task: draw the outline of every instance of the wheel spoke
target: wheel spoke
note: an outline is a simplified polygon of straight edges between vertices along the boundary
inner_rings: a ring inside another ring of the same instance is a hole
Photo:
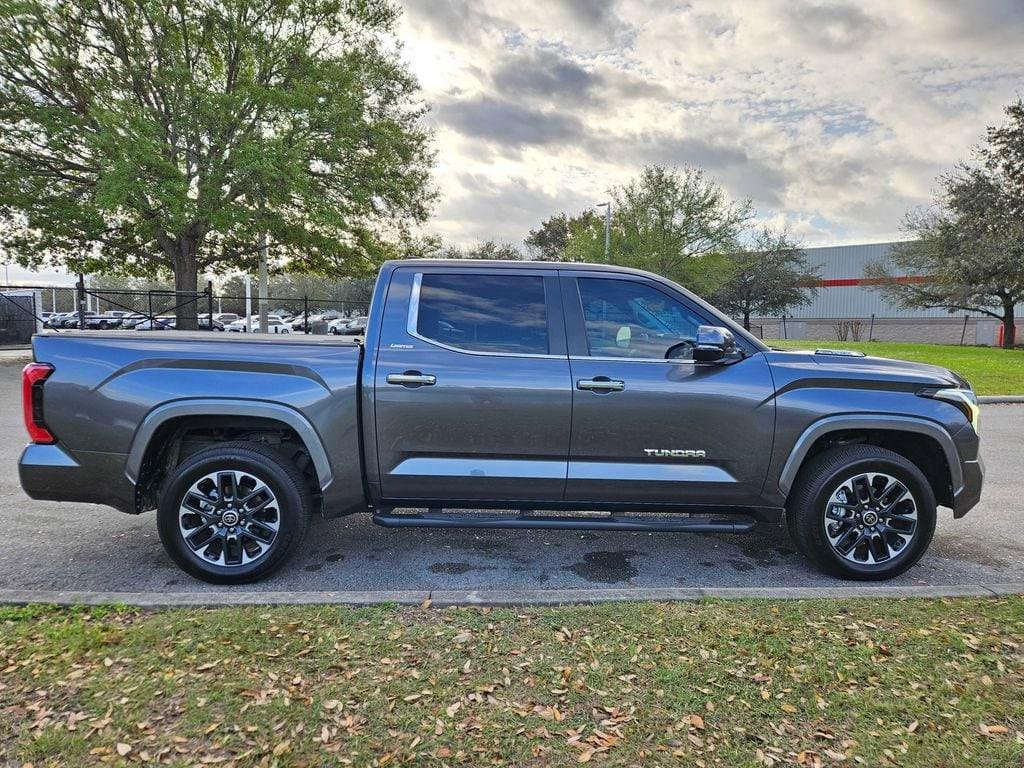
[[[217,486],[220,499],[222,503],[227,500],[235,501],[237,497],[237,481],[235,472],[220,472],[217,476]]]
[[[276,531],[266,526],[259,521],[254,520],[250,520],[248,527],[244,529],[247,534],[261,544],[268,545],[272,542],[276,534]]]
[[[217,517],[213,511],[215,503],[205,496],[195,491],[189,491],[186,495],[181,506],[191,512],[202,517],[206,522],[216,521]]]

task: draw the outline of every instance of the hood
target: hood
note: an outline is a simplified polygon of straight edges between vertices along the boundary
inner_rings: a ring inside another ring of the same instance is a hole
[[[970,388],[969,384],[962,376],[945,368],[930,364],[848,353],[844,350],[817,349],[801,351],[788,351],[771,350],[768,354],[773,365],[802,368],[806,376],[865,380],[874,379],[915,385],[928,386]]]

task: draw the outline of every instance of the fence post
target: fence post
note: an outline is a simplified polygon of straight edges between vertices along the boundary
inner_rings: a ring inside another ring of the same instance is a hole
[[[788,339],[788,333],[786,323],[786,316],[783,312],[782,319],[782,325],[783,335],[784,339]]]
[[[961,336],[960,342],[960,346],[964,346],[965,337],[968,323],[969,315],[965,313],[964,319],[964,323]],[[977,344],[977,341],[974,342]]]
[[[152,293],[152,289],[147,290],[148,310],[148,317],[150,324],[150,329],[153,330],[154,318],[153,312]]]
[[[85,317],[84,312],[85,298],[84,273],[79,273],[78,278],[78,282],[76,286],[77,290],[77,300],[78,322],[79,330],[85,330]]]
[[[213,291],[212,280],[208,280],[206,285],[207,303],[209,323],[209,329],[212,333],[215,329],[214,327],[213,308]]]
[[[868,341],[873,341],[873,328],[875,317],[875,313],[872,313],[870,317],[869,333],[868,337]]]
[[[309,315],[308,310],[308,295],[304,295],[304,311],[303,309],[304,321],[303,325],[304,329],[304,332],[307,336],[309,333],[309,323],[308,319]]]

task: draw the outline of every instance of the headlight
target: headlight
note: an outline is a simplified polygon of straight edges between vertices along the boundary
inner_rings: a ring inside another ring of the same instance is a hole
[[[919,394],[948,402],[960,409],[971,424],[975,431],[978,432],[980,411],[976,395],[971,389],[948,388],[941,389],[930,389],[922,390]]]

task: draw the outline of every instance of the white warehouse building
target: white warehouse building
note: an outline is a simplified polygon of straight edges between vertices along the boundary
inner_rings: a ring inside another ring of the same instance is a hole
[[[819,267],[820,280],[816,294],[809,304],[788,309],[785,317],[765,317],[751,319],[752,331],[765,338],[789,338],[815,340],[866,340],[995,345],[1001,342],[1001,323],[993,317],[974,312],[956,311],[952,313],[944,309],[904,309],[887,300],[874,281],[865,277],[865,267],[870,263],[887,261],[895,242],[809,248],[804,251],[810,265]],[[912,279],[921,276],[903,274],[893,269],[895,274]],[[1016,317],[1021,317],[1024,307],[1019,307]],[[1018,339],[1021,329],[1018,321]]]

